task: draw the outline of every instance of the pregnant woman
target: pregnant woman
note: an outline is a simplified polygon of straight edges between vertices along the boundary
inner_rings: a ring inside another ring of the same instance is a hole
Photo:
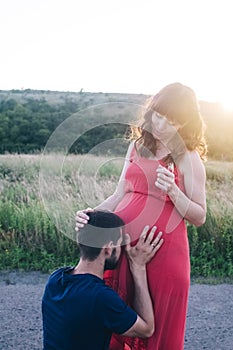
[[[136,243],[140,233],[145,225],[157,226],[158,230],[164,232],[164,242],[156,257],[147,265],[147,272],[149,288],[153,303],[155,319],[155,332],[150,339],[128,338],[113,334],[110,350],[182,350],[184,346],[185,325],[190,281],[190,265],[188,240],[185,220],[192,224],[199,226],[205,222],[206,210],[205,182],[206,178],[203,162],[206,152],[206,145],[204,137],[204,124],[200,113],[198,101],[192,89],[179,83],[174,83],[165,87],[149,100],[134,138],[129,147],[120,179],[115,193],[95,208],[113,211],[121,217],[125,223],[126,231],[131,237],[132,245]],[[123,251],[117,270],[105,272],[105,280],[130,306],[133,299],[134,287],[127,260]],[[86,223],[89,217],[85,214],[90,209],[77,212],[76,220],[76,231]]]

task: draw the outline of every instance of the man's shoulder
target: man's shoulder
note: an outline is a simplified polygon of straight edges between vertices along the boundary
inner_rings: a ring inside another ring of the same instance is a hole
[[[60,281],[62,281],[65,273],[68,272],[74,268],[70,266],[65,266],[67,267],[60,267],[53,271],[50,275],[47,281],[46,285],[48,286],[56,284]]]
[[[101,289],[98,294],[95,304],[95,311],[98,319],[100,323],[104,324],[106,328],[116,333],[121,334],[127,331],[135,323],[137,319],[137,315],[135,311],[128,306],[113,289],[106,285],[103,285]]]
[[[73,268],[74,267],[68,266],[64,266],[66,267],[60,267],[55,270],[50,274],[49,279],[49,280],[52,279],[56,278],[62,275],[63,275],[64,272],[67,272]]]
[[[71,268],[70,266],[62,266],[64,267],[60,267],[56,269],[51,273],[50,277],[61,273],[64,271],[65,271]]]
[[[115,291],[110,287],[104,283],[103,284],[99,286],[96,303],[97,302],[101,307],[101,305],[105,305],[107,308],[109,304],[110,305],[112,306],[115,304],[120,305],[125,304],[116,291]]]

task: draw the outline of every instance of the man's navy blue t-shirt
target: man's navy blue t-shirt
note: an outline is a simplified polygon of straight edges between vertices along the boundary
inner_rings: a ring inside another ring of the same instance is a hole
[[[44,350],[103,350],[108,349],[112,333],[122,334],[132,327],[137,318],[137,314],[125,304],[115,291],[105,285],[104,281],[96,276],[91,274],[70,274],[73,268],[68,267],[58,269],[51,275],[45,288],[42,303]]]

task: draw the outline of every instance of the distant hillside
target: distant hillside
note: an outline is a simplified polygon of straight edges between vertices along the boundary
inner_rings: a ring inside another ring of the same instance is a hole
[[[127,104],[143,105],[149,96],[141,94],[106,93],[76,92],[69,92],[34,90],[29,89],[25,90],[0,90],[0,153],[11,152],[20,152],[25,153],[39,151],[43,149],[49,137],[59,124],[71,115],[76,112],[92,106],[100,105],[112,102],[126,102],[116,106],[114,112],[120,116],[127,123],[130,119],[127,108]],[[201,112],[207,125],[206,135],[209,146],[209,157],[224,160],[233,160],[233,142],[232,138],[233,130],[233,112],[228,112],[224,111],[220,104],[200,101]],[[119,137],[125,132],[125,127],[113,125],[112,127],[104,127],[91,131],[87,134],[74,145],[72,151],[80,153],[85,153],[96,144],[106,139],[115,137],[116,133]],[[101,111],[96,108],[95,115],[102,123],[105,120]],[[87,118],[83,117],[82,122],[88,123]],[[111,115],[112,111],[111,109],[108,114]]]
[[[9,99],[13,99],[20,103],[26,103],[30,99],[34,99],[39,100],[44,99],[50,104],[63,104],[67,102],[67,101],[75,103],[87,104],[97,104],[111,102],[128,102],[142,104],[149,95],[137,94],[111,93],[104,93],[100,92],[96,93],[79,91],[81,92],[63,92],[59,91],[39,90],[35,90],[27,89],[25,90],[0,90],[0,102]]]

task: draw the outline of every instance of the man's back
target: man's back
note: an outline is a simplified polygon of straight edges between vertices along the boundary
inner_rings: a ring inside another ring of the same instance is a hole
[[[68,350],[79,349],[92,350],[96,349],[100,350],[108,349],[109,343],[112,333],[123,333],[131,327],[135,322],[137,318],[136,313],[125,305],[125,304],[114,291],[105,285],[103,280],[96,276],[91,274],[71,274],[73,268],[68,267],[56,270],[51,276],[46,286],[42,302],[43,325],[44,335],[44,349]]]

